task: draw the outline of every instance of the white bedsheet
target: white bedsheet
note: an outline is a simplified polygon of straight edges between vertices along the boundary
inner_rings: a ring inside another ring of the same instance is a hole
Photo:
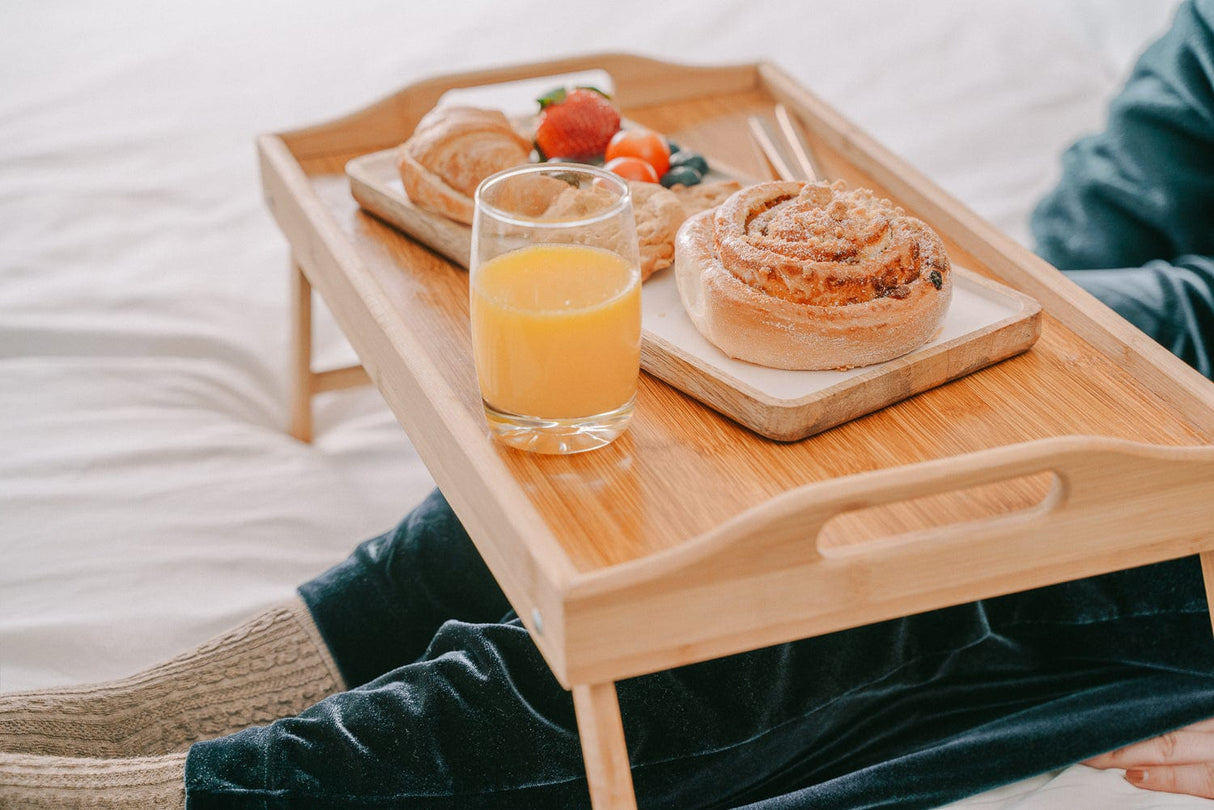
[[[285,242],[262,206],[253,136],[330,119],[430,75],[592,51],[633,51],[696,64],[773,60],[993,223],[1025,242],[1029,207],[1056,177],[1058,153],[1075,137],[1100,126],[1106,101],[1143,45],[1168,24],[1174,0],[1068,0],[797,2],[459,2],[432,3],[210,0],[182,5],[146,0],[8,1],[0,5],[0,691],[115,678],[175,653],[288,596],[295,585],[342,558],[361,539],[388,528],[428,491],[432,481],[396,422],[371,388],[325,395],[317,399],[317,441],[305,446],[286,437],[287,259]],[[1197,808],[1204,801],[1142,794],[1112,775],[1076,767],[965,801],[966,808]],[[318,365],[341,365],[355,356],[319,307]]]

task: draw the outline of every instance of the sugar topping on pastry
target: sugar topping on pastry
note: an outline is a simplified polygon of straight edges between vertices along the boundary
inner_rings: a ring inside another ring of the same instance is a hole
[[[842,183],[768,182],[745,188],[732,195],[716,209],[693,216],[680,229],[676,242],[676,279],[684,306],[699,332],[731,357],[777,368],[815,370],[865,366],[899,357],[927,342],[939,328],[951,299],[951,266],[942,241],[932,229],[893,204],[864,189],[850,190]]]

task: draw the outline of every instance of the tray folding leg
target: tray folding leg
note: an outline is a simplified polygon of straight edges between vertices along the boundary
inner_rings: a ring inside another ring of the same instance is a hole
[[[312,399],[317,393],[367,384],[371,381],[363,366],[357,365],[319,372],[312,370],[312,286],[301,264],[292,260],[290,303],[292,309],[291,364],[291,377],[289,385],[289,434],[301,442],[311,442],[314,434]]]
[[[311,442],[313,437],[313,418],[311,401],[312,307],[312,290],[311,285],[299,264],[292,261],[290,303],[292,308],[291,363],[291,376],[289,384],[289,435],[302,442]]]
[[[615,683],[608,683],[573,686],[572,692],[589,787],[592,807],[596,810],[635,810],[636,804]]]

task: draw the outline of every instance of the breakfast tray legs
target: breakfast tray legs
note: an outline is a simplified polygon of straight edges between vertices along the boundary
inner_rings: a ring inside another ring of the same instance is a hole
[[[635,810],[636,806],[630,768],[615,684],[610,682],[602,684],[573,686],[572,693],[593,809],[608,808],[622,810]]]
[[[573,686],[572,692],[593,808],[634,810],[636,806],[630,768],[615,684],[608,683]],[[318,393],[367,384],[370,380],[362,366],[358,365],[318,372],[312,368],[312,286],[298,262],[293,260],[291,268],[290,308],[291,312],[291,376],[289,394],[289,434],[300,441],[311,442],[314,435],[312,399]]]
[[[312,442],[314,433],[312,399],[318,393],[369,384],[370,380],[361,364],[319,372],[312,370],[312,286],[298,263],[292,260],[290,302],[292,330],[291,341],[291,374],[289,393],[289,414],[288,431],[291,436],[303,442]]]

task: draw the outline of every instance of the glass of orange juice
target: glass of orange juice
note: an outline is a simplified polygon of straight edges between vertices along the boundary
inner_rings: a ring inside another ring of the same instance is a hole
[[[591,166],[563,163],[530,165],[507,170],[485,179],[476,190],[470,266],[470,308],[474,359],[486,417],[492,434],[510,446],[541,453],[570,454],[605,446],[625,431],[633,410],[640,364],[641,304],[638,248],[629,187],[623,178]]]

